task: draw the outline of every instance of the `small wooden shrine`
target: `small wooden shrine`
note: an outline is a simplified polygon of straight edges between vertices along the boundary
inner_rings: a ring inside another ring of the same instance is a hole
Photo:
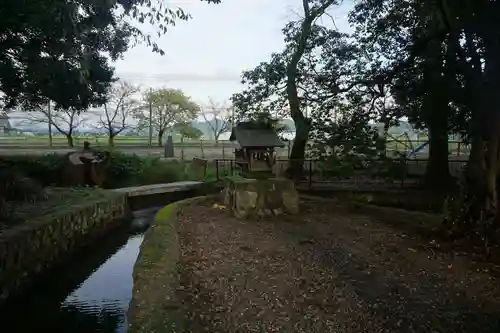
[[[265,125],[253,122],[239,122],[233,129],[230,137],[230,141],[237,141],[240,147],[235,150],[235,161],[242,169],[244,177],[251,178],[266,178],[273,176],[273,168],[276,162],[276,156],[275,147],[283,148],[285,145],[278,137],[274,129]]]

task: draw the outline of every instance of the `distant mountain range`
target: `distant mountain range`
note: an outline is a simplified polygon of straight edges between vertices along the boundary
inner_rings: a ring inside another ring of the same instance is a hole
[[[48,124],[28,124],[20,120],[11,118],[10,121],[12,127],[17,130],[25,132],[40,133],[48,133]],[[204,138],[209,139],[213,139],[213,133],[211,125],[215,127],[215,123],[214,119],[209,121],[193,121],[192,126],[200,130],[203,134]],[[104,133],[104,131],[88,126],[84,126],[74,131],[77,133]],[[285,119],[280,122],[292,131],[296,130],[295,129],[293,121],[290,119]],[[136,129],[132,128],[123,134],[135,135],[139,134]],[[146,129],[143,134],[147,135],[148,129]]]
[[[12,119],[11,117],[10,122],[12,127],[20,131],[36,133],[48,133],[48,128],[47,124],[29,124],[23,123],[17,119]],[[406,132],[411,136],[416,135],[416,132],[408,122],[401,120],[398,126],[389,127],[388,133],[393,136],[399,136]],[[208,140],[213,139],[213,132],[210,124],[215,125],[215,120],[205,121],[198,121],[192,121],[192,126],[198,129],[203,133],[203,137]],[[74,131],[77,133],[104,133],[104,131],[87,126],[86,126]],[[282,119],[280,122],[288,128],[290,132],[294,133],[295,131],[294,121],[290,119]],[[135,135],[142,134],[147,135],[148,130],[147,129],[142,133],[138,133],[136,129],[131,128],[130,130],[124,132],[125,135]],[[384,124],[375,124],[372,125],[380,131],[383,131]],[[221,134],[221,140],[227,140],[229,137],[229,133]]]

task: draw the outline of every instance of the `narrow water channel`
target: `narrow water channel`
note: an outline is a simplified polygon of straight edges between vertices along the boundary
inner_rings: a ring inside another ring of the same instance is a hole
[[[130,225],[126,225],[75,256],[69,263],[58,268],[42,279],[23,296],[10,301],[0,308],[0,319],[1,331],[17,333],[47,332],[56,333],[87,333],[101,332],[108,333],[125,333],[127,326],[126,314],[132,294],[132,278],[133,268],[138,255],[145,231],[151,222],[159,207],[134,212],[134,218]]]

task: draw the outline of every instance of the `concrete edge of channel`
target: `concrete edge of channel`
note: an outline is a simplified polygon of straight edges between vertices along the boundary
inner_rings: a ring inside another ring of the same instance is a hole
[[[177,215],[181,206],[199,200],[204,200],[212,195],[189,198],[171,203],[165,206],[158,211],[151,226],[146,232],[133,271],[133,278],[132,297],[127,314],[128,326],[128,333],[175,332],[184,332],[185,323],[182,305],[176,295],[176,293],[180,286],[178,263],[180,256],[180,246],[178,232]]]

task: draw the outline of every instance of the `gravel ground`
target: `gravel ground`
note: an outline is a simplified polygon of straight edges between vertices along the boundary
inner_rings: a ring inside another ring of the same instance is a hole
[[[231,217],[227,211],[212,207],[213,202],[196,202],[183,208],[179,216],[181,251],[180,269],[181,285],[178,292],[186,307],[191,332],[455,332],[500,332],[500,286],[486,265],[480,270],[473,267],[467,257],[436,252],[416,236],[367,215],[350,212],[340,203],[308,201],[302,203],[300,215],[272,220],[240,221]]]

